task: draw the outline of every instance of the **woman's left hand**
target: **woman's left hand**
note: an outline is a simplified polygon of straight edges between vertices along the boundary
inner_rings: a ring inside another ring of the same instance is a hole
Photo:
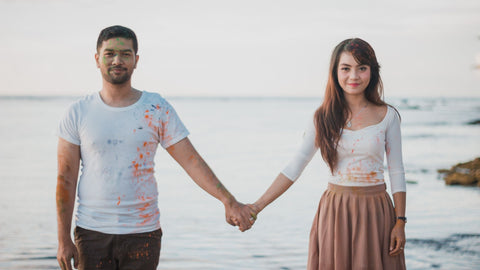
[[[390,238],[390,242],[389,255],[394,256],[395,256],[403,252],[406,240],[405,235],[405,223],[401,220],[397,220],[397,222],[392,230]]]

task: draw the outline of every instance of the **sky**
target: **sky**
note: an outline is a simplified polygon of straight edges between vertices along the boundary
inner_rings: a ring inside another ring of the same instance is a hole
[[[338,43],[347,38],[360,37],[372,45],[380,62],[386,97],[428,97],[433,96],[456,97],[480,97],[480,69],[475,67],[480,65],[480,1],[476,0],[363,0],[326,1],[320,0],[244,0],[240,1],[214,0],[127,1],[123,0],[0,0],[0,27],[2,59],[0,63],[0,96],[84,95],[101,89],[101,75],[95,64],[94,58],[97,36],[103,28],[117,24],[127,26],[135,31],[138,39],[140,60],[132,78],[134,88],[160,93],[165,96],[253,96],[308,97],[323,96],[331,52]]]

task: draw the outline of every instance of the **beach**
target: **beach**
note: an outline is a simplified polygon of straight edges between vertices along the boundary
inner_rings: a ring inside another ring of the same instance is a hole
[[[480,156],[480,125],[469,125],[468,122],[480,119],[480,98],[386,98],[401,113],[402,122],[403,155],[407,181],[407,242],[405,252],[407,269],[477,269],[480,264],[480,187],[447,186],[437,173],[437,169],[448,168],[457,163],[468,161]],[[285,194],[262,212],[252,229],[243,233],[225,222],[223,205],[198,187],[163,149],[159,148],[156,159],[155,174],[158,182],[161,223],[164,234],[159,269],[305,269],[307,258],[308,236],[318,202],[327,185],[328,170],[318,152],[300,178]],[[59,269],[56,260],[57,239],[55,206],[57,125],[63,113],[75,97],[0,97],[0,269]],[[322,98],[209,98],[167,97],[191,133],[189,138],[223,183],[240,202],[251,203],[261,195],[292,157],[301,140],[304,129]]]

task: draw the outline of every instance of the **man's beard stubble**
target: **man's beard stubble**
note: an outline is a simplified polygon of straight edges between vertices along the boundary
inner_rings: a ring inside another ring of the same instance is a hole
[[[114,68],[119,68],[117,67],[110,67],[107,74],[103,74],[104,79],[110,83],[118,85],[118,84],[122,84],[130,80],[132,73],[129,73],[127,69],[125,68],[122,69],[127,72],[124,73],[124,75],[118,76],[112,75],[112,73],[111,73]]]

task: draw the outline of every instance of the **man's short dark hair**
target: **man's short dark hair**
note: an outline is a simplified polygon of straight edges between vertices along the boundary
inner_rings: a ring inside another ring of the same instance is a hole
[[[126,27],[118,25],[114,25],[116,26],[111,26],[104,29],[100,32],[97,42],[97,53],[101,47],[103,42],[112,38],[116,38],[120,37],[125,39],[132,40],[134,52],[137,54],[138,48],[138,44],[136,36],[134,32],[130,29]]]

